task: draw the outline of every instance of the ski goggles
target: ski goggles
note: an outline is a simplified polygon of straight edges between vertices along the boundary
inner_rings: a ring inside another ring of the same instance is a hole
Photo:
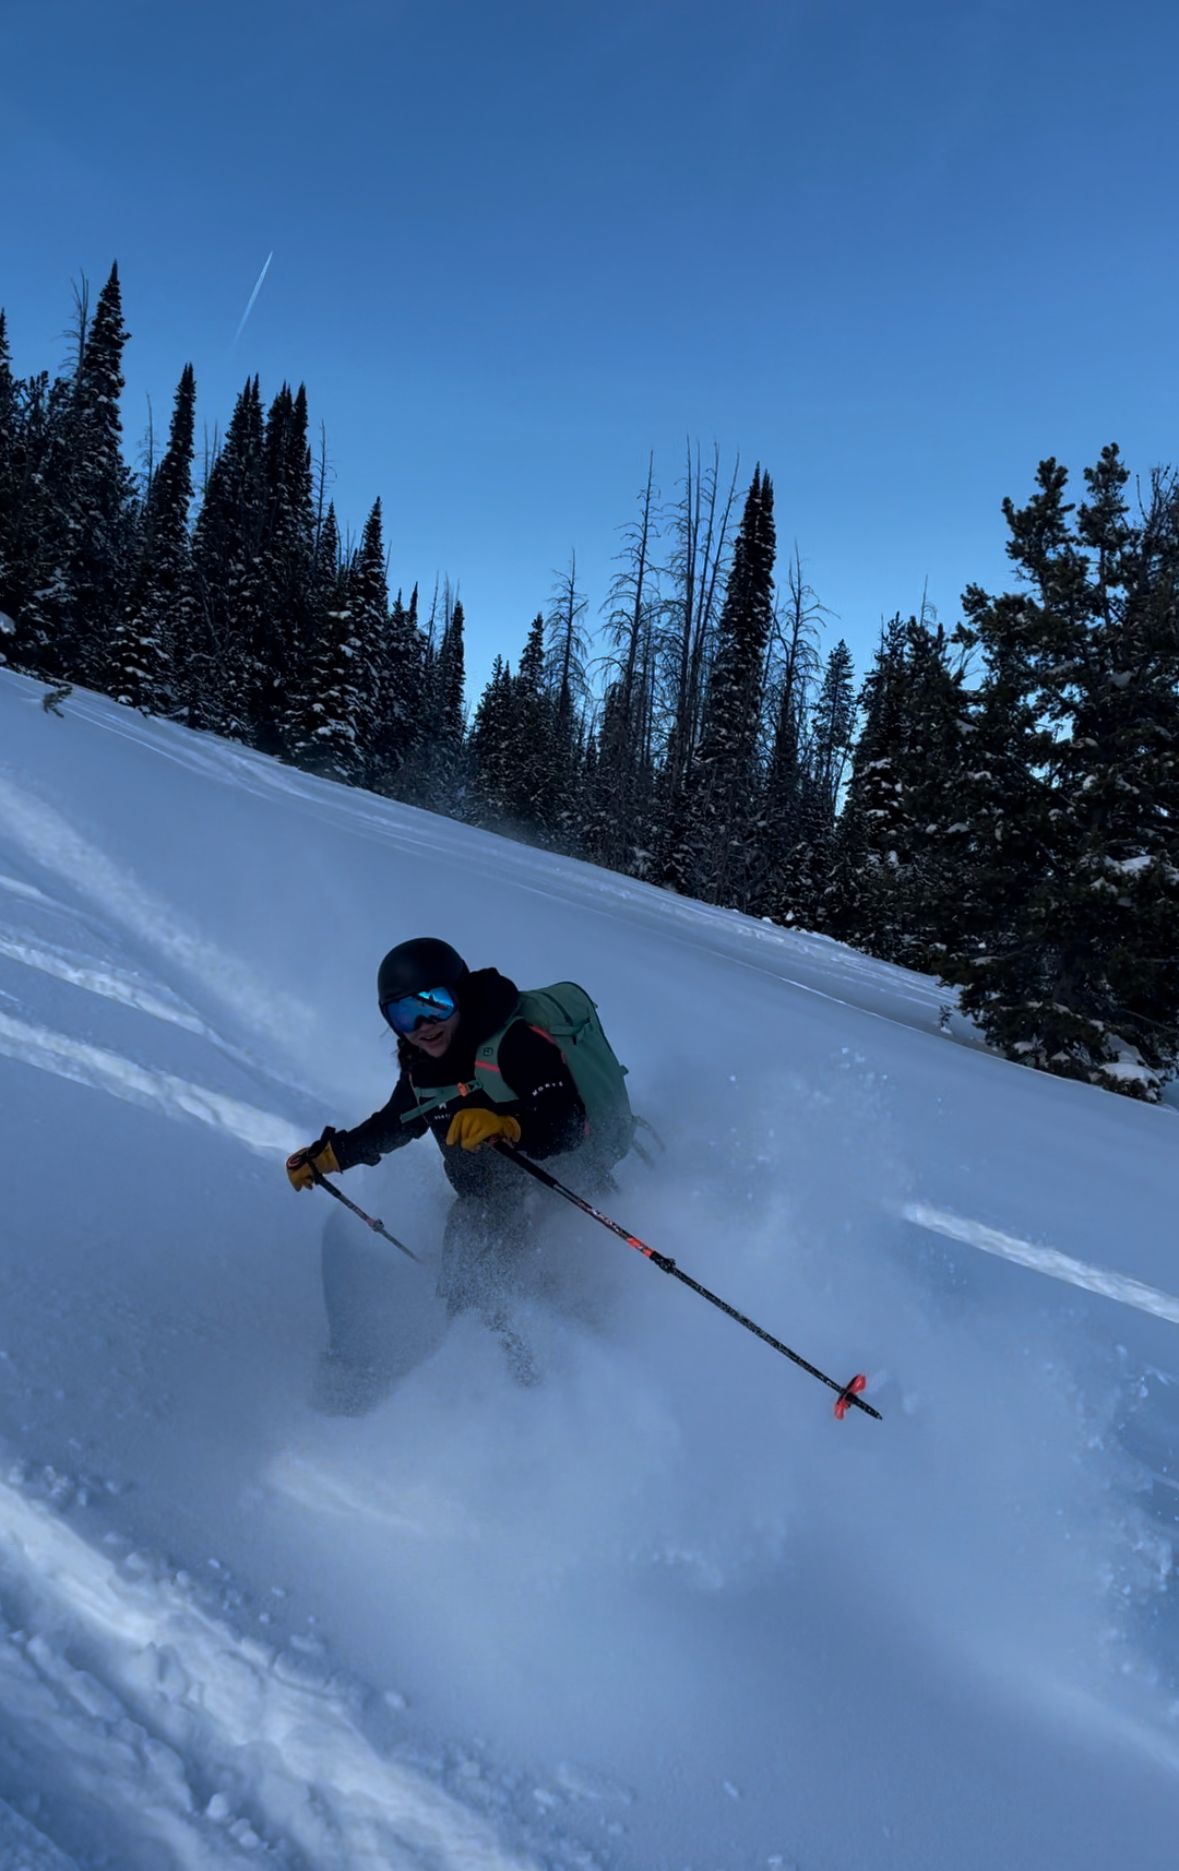
[[[401,1036],[409,1036],[422,1024],[444,1022],[458,1010],[455,996],[449,988],[439,987],[381,1002],[382,1015],[394,1032]]]

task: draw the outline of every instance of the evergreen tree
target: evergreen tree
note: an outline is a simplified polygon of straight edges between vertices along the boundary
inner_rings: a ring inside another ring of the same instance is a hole
[[[831,872],[822,906],[821,921],[824,930],[886,956],[895,955],[900,945],[896,875],[908,847],[909,822],[903,795],[903,755],[906,731],[905,626],[897,614],[886,626],[860,697],[863,723],[853,757],[848,793],[834,839]]]
[[[846,642],[841,638],[828,656],[822,683],[813,714],[810,769],[825,820],[833,828],[837,816],[840,792],[853,747],[856,717],[853,660]]]
[[[177,389],[167,449],[147,489],[137,565],[127,609],[114,634],[109,662],[103,673],[103,686],[118,700],[146,710],[165,711],[177,705],[175,657],[178,645],[188,642],[192,618],[189,518],[192,495],[192,463],[195,414],[195,380],[191,364],[184,369]]]
[[[551,828],[556,817],[557,770],[554,756],[555,712],[547,681],[546,622],[543,614],[537,613],[531,624],[512,689],[512,699],[509,719],[512,744],[507,795],[508,813],[525,835],[534,837]]]
[[[773,913],[781,921],[811,928],[819,926],[821,906],[831,875],[840,790],[852,751],[857,713],[852,657],[842,638],[828,656],[821,687],[809,722],[809,733],[803,756],[797,817],[798,835],[785,867],[784,887]]]
[[[377,740],[373,751],[374,787],[401,797],[412,794],[413,775],[421,769],[424,742],[429,729],[425,637],[418,624],[418,591],[415,585],[407,607],[398,591],[388,618],[381,661],[381,715]]]
[[[193,541],[193,570],[198,622],[188,683],[192,723],[215,728],[271,752],[293,753],[302,736],[298,665],[315,649],[317,600],[314,514],[305,391],[282,386],[264,419],[257,377],[249,379],[238,399],[224,442],[210,469]]]
[[[490,678],[477,707],[471,732],[471,815],[480,823],[494,829],[501,829],[509,817],[512,790],[513,718],[513,683],[510,668],[501,655],[496,655]]]
[[[961,670],[951,667],[948,638],[943,628],[911,619],[906,634],[905,685],[905,720],[900,769],[905,826],[904,856],[895,877],[900,938],[894,947],[894,958],[926,972],[938,968],[945,951],[945,914],[960,884],[955,875],[955,839],[951,831],[960,811],[956,783],[968,751],[969,727]]]
[[[11,595],[17,531],[17,505],[20,489],[19,461],[21,452],[20,407],[16,381],[13,377],[5,311],[0,307],[0,616],[10,620],[0,627],[0,665],[6,660],[7,640],[16,634],[9,605],[15,601]]]
[[[12,620],[1,649],[12,665],[37,675],[49,668],[59,614],[68,594],[63,556],[64,525],[57,501],[58,477],[53,473],[59,452],[57,438],[65,424],[70,386],[60,379],[52,385],[46,373],[24,380],[12,379],[10,443],[7,468],[9,491],[0,507],[0,610]]]
[[[378,497],[368,515],[361,542],[348,574],[348,604],[352,644],[353,712],[356,733],[357,777],[366,785],[377,781],[387,700],[386,643],[389,611],[381,504]]]
[[[195,626],[185,684],[190,722],[248,742],[255,736],[259,695],[267,681],[257,662],[273,607],[265,551],[268,499],[263,416],[258,378],[249,378],[237,400],[222,447],[210,469],[193,538]]]
[[[695,892],[709,901],[744,907],[749,877],[751,804],[762,790],[759,764],[764,674],[773,616],[775,537],[772,484],[758,467],[751,483],[736,541],[719,627],[717,649],[706,692],[700,745],[691,776],[690,814]]]
[[[62,425],[69,461],[59,451],[66,574],[65,600],[58,614],[59,628],[46,674],[101,679],[130,580],[136,514],[131,476],[123,461],[120,401],[124,385],[122,355],[128,336],[123,320],[119,275],[115,264],[101,292],[82,348],[67,425]]]
[[[464,637],[465,617],[461,600],[456,598],[443,637],[438,660],[438,695],[439,711],[435,731],[439,743],[448,756],[456,754],[462,745],[465,719],[465,650]]]
[[[52,381],[43,374],[18,387],[9,375],[12,508],[3,526],[0,602],[18,623],[9,653],[20,666],[57,681],[66,675],[94,682],[99,676],[124,599],[133,550],[136,509],[132,479],[121,457],[122,350],[126,341],[117,268],[113,268],[91,321],[84,287],[78,301],[77,353],[73,375]]]
[[[962,985],[972,1011],[980,1011],[973,999],[993,955],[1021,952],[1020,926],[1031,891],[1037,887],[1045,865],[1053,795],[1044,766],[1052,743],[1032,704],[1022,654],[993,642],[987,647],[985,676],[974,690],[963,689],[958,762],[948,774],[932,830],[938,861],[932,916],[938,938],[929,962],[945,980]],[[958,634],[968,649],[979,645],[980,636],[965,625]],[[978,591],[967,591],[965,608],[990,602]]]
[[[938,830],[931,817],[947,799],[947,782],[957,760],[957,733],[961,715],[960,680],[949,668],[945,631],[912,617],[905,624],[897,614],[886,627],[862,696],[863,725],[854,755],[848,794],[833,840],[830,875],[819,913],[822,928],[888,959],[924,966],[937,939],[934,864]]]
[[[284,716],[284,733],[290,760],[314,772],[322,769],[321,731],[326,725],[324,694],[327,670],[335,649],[334,636],[338,616],[346,607],[346,568],[342,562],[338,525],[333,504],[329,504],[319,526],[314,549],[309,588],[309,640],[292,678]]]
[[[264,442],[267,512],[264,533],[266,620],[255,654],[260,673],[248,706],[257,745],[272,753],[291,753],[297,730],[291,714],[291,697],[297,691],[299,667],[312,650],[315,636],[315,520],[306,392],[302,384],[294,395],[283,385],[268,414]]]
[[[465,676],[464,613],[461,599],[446,604],[446,617],[433,675],[433,694],[429,728],[433,781],[430,802],[433,809],[453,813],[460,811],[466,792],[465,731]]]
[[[1154,1100],[1179,1057],[1179,774],[1179,494],[1174,477],[1156,473],[1142,517],[1132,521],[1123,491],[1129,474],[1112,445],[1085,475],[1089,498],[1077,511],[1064,500],[1068,473],[1052,459],[1040,464],[1036,493],[1023,509],[1005,501],[1010,555],[1026,588],[994,599],[972,587],[965,602],[971,626],[995,667],[1018,672],[1028,713],[1045,731],[1030,741],[1037,768],[1029,784],[1033,807],[1021,841],[1037,860],[1022,877],[1023,891],[983,954],[957,956],[947,972],[964,983],[963,1003],[1011,1058]]]
[[[354,604],[356,588],[353,565],[342,563],[334,508],[330,506],[321,531],[316,557],[316,584],[321,603],[315,648],[306,664],[297,716],[293,717],[293,757],[306,770],[350,784],[360,784],[364,767],[364,735],[368,726],[372,676],[365,659],[366,646],[358,637]]]

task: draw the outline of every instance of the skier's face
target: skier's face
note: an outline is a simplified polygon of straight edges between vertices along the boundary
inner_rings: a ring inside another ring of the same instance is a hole
[[[432,1057],[438,1057],[446,1051],[455,1035],[461,1017],[457,1011],[444,1021],[420,1023],[407,1037],[410,1044]]]

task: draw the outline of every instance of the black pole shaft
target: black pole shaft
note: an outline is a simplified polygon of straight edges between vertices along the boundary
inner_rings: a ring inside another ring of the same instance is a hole
[[[627,1245],[706,1300],[796,1365],[839,1394],[846,1402],[878,1420],[883,1420],[880,1412],[857,1395],[806,1360],[749,1318],[680,1269],[672,1258],[658,1252],[510,1145],[500,1144],[498,1148],[521,1168],[615,1234]]]
[[[420,1257],[389,1231],[381,1221],[368,1215],[364,1210],[346,1196],[315,1167],[314,1163],[309,1163],[315,1184],[323,1188],[373,1231],[379,1234],[412,1260],[420,1264]]]

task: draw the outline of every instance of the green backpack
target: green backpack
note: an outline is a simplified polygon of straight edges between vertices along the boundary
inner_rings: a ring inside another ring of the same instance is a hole
[[[516,1092],[504,1082],[498,1060],[500,1047],[508,1028],[520,1018],[559,1048],[586,1109],[589,1147],[605,1168],[620,1161],[632,1148],[635,1124],[625,1084],[626,1068],[619,1063],[605,1034],[595,1004],[585,990],[573,982],[561,982],[545,988],[521,991],[513,1014],[475,1053],[475,1083],[432,1089],[402,1121],[420,1118],[441,1104],[479,1089],[495,1104],[515,1102]]]

